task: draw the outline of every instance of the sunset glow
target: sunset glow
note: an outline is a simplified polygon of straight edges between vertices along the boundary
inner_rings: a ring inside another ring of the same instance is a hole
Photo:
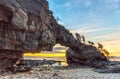
[[[30,56],[39,57],[65,57],[65,53],[33,53],[35,54],[29,53],[25,53],[24,56],[27,57],[32,57]]]
[[[106,41],[100,42],[104,45],[105,49],[106,49],[110,52],[110,56],[120,56],[120,41],[110,40],[111,41]]]

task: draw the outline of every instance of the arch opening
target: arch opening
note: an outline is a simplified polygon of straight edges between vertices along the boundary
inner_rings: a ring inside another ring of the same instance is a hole
[[[24,53],[24,60],[29,62],[27,63],[32,66],[41,66],[42,67],[51,65],[49,66],[68,66],[66,58],[66,52],[68,48],[64,46],[59,45],[61,44],[56,44],[53,48],[53,50],[51,51],[45,51],[30,53],[32,52],[26,53]]]

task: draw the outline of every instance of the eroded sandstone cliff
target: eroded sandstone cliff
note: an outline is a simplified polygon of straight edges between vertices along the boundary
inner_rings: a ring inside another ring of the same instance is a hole
[[[105,56],[104,55],[100,53],[101,52],[94,47],[86,45],[78,42],[69,31],[64,27],[58,24],[56,20],[53,15],[53,12],[49,10],[48,2],[45,0],[0,0],[0,49],[17,50],[23,52],[27,52],[46,51],[52,51],[53,46],[58,43],[69,48],[67,52],[67,60],[70,65],[70,63],[87,64],[87,63],[92,64],[93,59],[97,64],[96,60],[104,61],[102,60],[107,60]],[[15,54],[14,52],[14,54],[13,57]],[[1,50],[0,52],[2,52]],[[18,57],[19,59],[19,56]]]

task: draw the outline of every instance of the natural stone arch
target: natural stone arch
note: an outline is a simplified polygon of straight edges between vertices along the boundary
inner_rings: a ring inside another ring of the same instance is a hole
[[[0,0],[0,25],[4,24],[1,22],[5,22],[7,27],[12,27],[12,30],[8,29],[13,34],[10,34],[10,38],[7,38],[6,36],[6,43],[10,43],[10,47],[4,48],[7,47],[2,45],[6,45],[1,43],[1,46],[3,46],[3,48],[1,48],[0,54],[4,53],[5,50],[5,55],[4,56],[0,55],[3,60],[8,59],[7,54],[6,52],[10,52],[10,56],[9,58],[12,59],[15,55],[17,59],[18,57],[17,61],[13,62],[12,61],[12,66],[10,66],[7,68],[15,66],[14,65],[19,59],[20,61],[22,57],[20,57],[17,55],[16,54],[17,51],[19,51],[20,56],[22,56],[23,52],[38,52],[46,50],[47,51],[51,51],[53,47],[56,43],[58,43],[69,48],[67,52],[67,59],[69,64],[74,62],[75,63],[81,64],[81,60],[83,64],[87,64],[88,62],[91,66],[94,60],[95,64],[93,65],[100,63],[96,61],[98,61],[102,62],[103,61],[107,61],[106,57],[98,50],[94,47],[88,46],[84,44],[78,42],[69,31],[65,27],[58,24],[54,17],[52,12],[49,10],[48,3],[46,0]],[[4,34],[9,35],[9,31]],[[88,59],[91,58],[91,60]],[[7,60],[6,64],[8,62]],[[7,30],[2,30],[5,31]],[[2,38],[1,36],[0,38]],[[1,40],[0,42],[2,42]],[[16,51],[13,51],[14,50]],[[89,50],[91,51],[88,51]]]

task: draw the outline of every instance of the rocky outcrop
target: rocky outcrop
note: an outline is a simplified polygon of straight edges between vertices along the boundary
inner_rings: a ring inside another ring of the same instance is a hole
[[[14,55],[16,51],[29,52],[52,51],[53,46],[58,43],[69,48],[67,52],[67,58],[69,65],[71,62],[80,63],[81,65],[81,61],[85,61],[85,64],[89,63],[89,61],[91,65],[94,60],[97,64],[97,60],[103,61],[106,60],[106,59],[103,54],[102,54],[94,47],[88,46],[84,44],[78,42],[68,30],[62,26],[58,24],[53,16],[52,10],[51,12],[49,9],[48,2],[45,0],[0,0],[0,49],[15,50]],[[0,54],[4,52],[2,51],[0,51]],[[19,56],[18,58],[20,58]]]
[[[120,62],[116,61],[111,61],[113,62],[109,62],[108,65],[107,65],[103,67],[103,66],[93,70],[96,72],[101,73],[120,73]]]
[[[56,35],[58,34],[57,29],[58,25],[53,16],[51,11],[49,10],[48,3],[46,0],[1,0],[0,3],[0,38],[1,40],[5,40],[5,42],[0,41],[0,47],[4,49],[13,49],[27,51],[36,52],[34,51],[48,50],[48,51],[52,50],[52,47],[56,44],[56,40],[57,36]]]
[[[70,48],[67,50],[67,54],[66,55],[68,64],[72,65],[73,64],[81,65],[85,65],[93,67],[97,67],[95,66],[100,65],[98,64],[104,62],[102,63],[107,62],[108,62],[108,61],[104,55],[102,54],[101,53],[97,48],[90,45],[84,45],[86,46],[82,49],[80,50],[83,52],[77,52],[80,51],[76,49],[76,50]]]
[[[22,51],[14,50],[1,49],[0,52],[0,73],[6,70],[6,71],[10,71],[14,72],[16,70],[17,66],[19,63],[23,58],[23,52]]]

